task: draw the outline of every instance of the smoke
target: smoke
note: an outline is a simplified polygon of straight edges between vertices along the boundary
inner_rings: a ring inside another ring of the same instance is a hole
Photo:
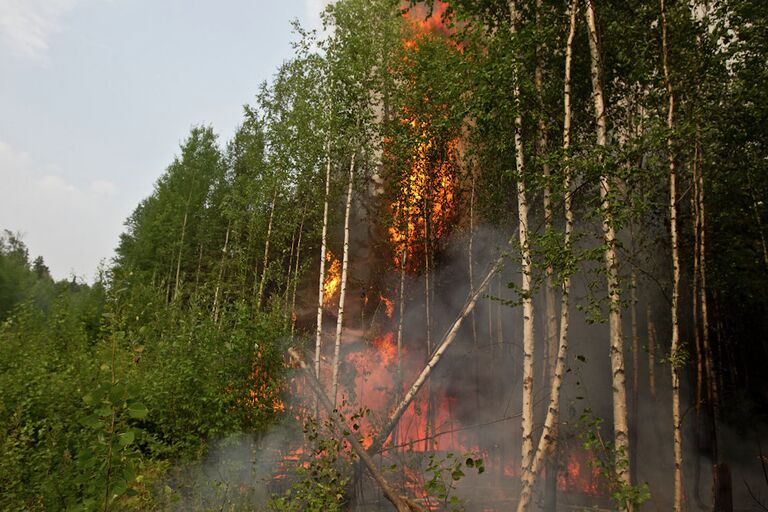
[[[470,316],[466,318],[456,338],[376,459],[388,479],[402,492],[440,509],[434,495],[428,499],[423,488],[436,473],[429,470],[430,456],[439,461],[468,454],[484,459],[484,474],[464,468],[464,476],[455,482],[448,473],[439,475],[469,511],[507,510],[515,505],[520,487],[522,367],[522,313],[516,292],[507,284],[520,282],[518,258],[508,242],[511,235],[483,226],[472,234],[473,282],[477,285],[501,250],[509,253],[503,271],[495,277]],[[371,444],[405,390],[409,387],[428,359],[427,340],[434,349],[462,309],[469,293],[469,232],[462,230],[443,242],[429,277],[429,323],[426,314],[427,298],[426,275],[418,272],[406,274],[401,360],[403,388],[399,390],[396,350],[400,302],[400,277],[379,231],[370,227],[365,211],[357,210],[353,224],[349,280],[341,351],[340,400],[348,413],[359,408],[371,409],[359,425],[365,447]],[[567,365],[561,392],[561,411],[555,455],[535,490],[532,509],[565,510],[582,507],[613,508],[605,474],[596,461],[612,461],[612,389],[607,324],[589,321],[593,312],[583,306],[604,295],[604,277],[598,273],[601,261],[584,263],[573,281]],[[646,510],[670,510],[673,496],[673,465],[670,369],[665,357],[669,350],[668,308],[663,291],[642,280],[636,306],[637,356],[633,357],[631,303],[624,308],[625,366],[635,483],[648,485],[651,495]],[[203,462],[174,469],[166,484],[177,500],[169,508],[180,510],[238,507],[262,508],[269,496],[291,484],[290,469],[298,464],[305,441],[299,420],[287,414],[284,423],[262,436],[242,434],[212,444]],[[707,446],[706,411],[695,411],[695,381],[684,373],[682,391],[685,498],[689,511],[711,509],[712,469],[711,447]],[[730,462],[736,509],[754,509],[768,494],[762,471],[759,439],[765,439],[765,428],[755,424],[751,430],[720,429],[720,459]],[[540,288],[535,295],[536,365],[534,377],[535,422],[534,443],[538,441],[550,394],[545,369],[550,354],[544,342],[545,302]],[[391,510],[391,506],[366,472],[355,474],[349,510]],[[329,390],[336,318],[332,306],[326,308],[320,378]],[[314,403],[307,387],[292,388],[294,405]],[[648,339],[651,324],[657,333],[652,376]],[[591,432],[606,448],[584,449],[584,436]],[[299,322],[311,327],[314,309],[306,305]],[[304,293],[309,305],[317,283],[313,282]]]
[[[181,511],[192,510],[261,510],[273,493],[281,492],[291,468],[286,456],[304,441],[300,428],[286,422],[271,428],[266,434],[242,433],[215,440],[208,445],[206,453],[200,461],[177,465],[168,472],[157,492],[159,505],[164,509]]]

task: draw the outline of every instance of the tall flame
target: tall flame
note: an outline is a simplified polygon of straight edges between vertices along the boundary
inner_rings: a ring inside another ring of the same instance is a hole
[[[332,255],[331,251],[326,251],[326,260],[329,264],[323,286],[324,292],[324,305],[327,305],[331,303],[339,287],[341,279],[341,262]]]
[[[388,229],[390,241],[393,249],[395,266],[401,266],[403,252],[406,253],[408,271],[418,270],[423,262],[424,244],[440,239],[445,235],[452,220],[456,193],[453,163],[457,156],[458,140],[454,139],[445,143],[445,158],[438,160],[432,158],[438,141],[429,135],[427,125],[422,123],[422,140],[417,146],[414,157],[410,163],[410,172],[399,184],[396,200],[392,203],[393,223]],[[409,121],[412,127],[418,127],[417,121]]]

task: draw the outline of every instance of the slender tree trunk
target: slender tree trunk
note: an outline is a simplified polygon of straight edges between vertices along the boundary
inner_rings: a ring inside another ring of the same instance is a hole
[[[284,295],[284,301],[286,312],[288,309],[289,299],[291,287],[293,269],[294,255],[296,248],[296,240],[298,236],[295,230],[292,233],[292,237],[290,246],[289,259],[288,266],[286,274],[286,281]]]
[[[474,230],[475,190],[476,180],[474,164],[472,168],[471,181],[469,222],[468,267],[470,295],[474,293]],[[474,364],[475,396],[476,405],[479,410],[480,404],[480,369],[478,363],[479,359],[476,315],[474,309],[471,313],[471,322],[472,340],[475,353],[473,360]]]
[[[401,210],[403,216],[404,232],[403,246],[400,259],[399,272],[399,305],[397,335],[397,362],[396,399],[400,399],[402,392],[403,379],[402,366],[402,352],[403,332],[405,309],[405,280],[407,264],[408,250],[409,222],[407,208]]]
[[[331,168],[330,145],[330,140],[326,148],[326,165],[325,192],[323,214],[323,220],[321,238],[320,265],[318,291],[317,318],[315,349],[315,358],[314,362],[316,379],[320,380],[320,370],[321,348],[323,321],[324,291],[325,269],[325,264],[327,248],[327,239],[328,217],[330,189],[330,176]]]
[[[676,171],[673,148],[672,131],[674,127],[674,92],[670,77],[667,32],[667,24],[665,0],[660,0],[662,32],[662,50],[664,79],[668,95],[667,136],[667,155],[669,171],[669,181],[670,191],[669,202],[673,281],[671,310],[672,328],[671,353],[672,393],[672,413],[674,457],[674,512],[681,512],[683,504],[682,459],[682,442],[680,404],[680,385],[679,368],[681,364],[677,359],[679,348],[679,322],[678,318],[680,273],[678,246],[677,208],[676,189]]]
[[[531,290],[532,275],[528,223],[528,205],[526,193],[524,144],[522,134],[522,118],[520,94],[520,74],[522,67],[518,62],[513,87],[513,95],[516,112],[515,121],[514,138],[517,174],[517,195],[519,240],[521,252],[521,291],[523,310],[523,386],[522,409],[522,446],[521,467],[524,474],[530,466],[534,454],[532,437],[533,425],[533,391],[534,369],[534,311]],[[510,0],[508,4],[513,36],[516,34],[520,16],[516,0]]]
[[[218,323],[220,306],[219,302],[220,290],[221,290],[226,262],[231,225],[231,220],[230,220],[227,227],[224,244],[223,243],[222,254],[219,269],[212,310],[212,319],[214,323]]]
[[[424,247],[425,269],[424,279],[425,287],[425,304],[426,346],[425,362],[429,360],[432,354],[432,346],[431,333],[432,329],[431,320],[431,287],[430,283],[431,263],[431,248],[430,240],[431,232],[430,219],[431,221],[430,211],[429,196],[431,189],[428,176],[427,183],[427,189],[424,195]],[[434,441],[433,437],[434,429],[434,408],[432,388],[428,384],[427,391],[427,403],[425,433],[426,443],[427,450],[432,450]]]
[[[400,258],[399,271],[399,304],[397,334],[397,364],[394,399],[396,402],[401,399],[403,391],[403,383],[402,352],[405,305],[405,281],[407,265],[409,225],[409,215],[407,209],[403,208],[401,212],[403,219],[403,228],[405,235],[403,239],[403,246]],[[396,429],[393,435],[393,441],[396,445],[398,436],[398,430]]]
[[[554,457],[557,440],[557,426],[559,414],[560,390],[566,362],[569,321],[569,312],[571,280],[570,275],[566,274],[562,284],[559,339],[556,362],[553,369],[549,403],[542,433],[529,467],[523,466],[521,495],[517,508],[518,512],[527,511],[531,498],[536,476],[540,469],[543,458],[547,455]],[[572,205],[572,172],[570,163],[571,121],[571,70],[573,43],[575,36],[577,21],[578,0],[572,0],[569,10],[569,32],[565,51],[563,152],[565,156],[564,179],[563,177],[565,222],[564,243],[566,251],[570,252],[574,220]],[[556,471],[556,465],[550,465],[547,471]]]
[[[609,299],[610,353],[612,375],[615,464],[616,476],[620,483],[630,485],[629,443],[625,378],[625,368],[621,327],[621,294],[616,246],[616,239],[612,209],[611,186],[611,178],[604,174],[600,179],[600,189],[602,202],[605,254]],[[591,74],[596,127],[597,145],[602,151],[607,145],[607,131],[604,96],[602,86],[602,73],[601,51],[593,0],[586,0],[586,17],[589,33],[589,41],[591,60]],[[631,510],[631,505],[627,503],[626,508]]]
[[[303,233],[303,228],[305,220],[307,205],[305,202],[302,212],[297,243],[296,254],[296,260],[294,268],[294,274],[292,290],[291,307],[291,337],[293,337],[295,331],[296,307],[296,299],[301,257],[301,248]]]
[[[276,203],[278,192],[278,187],[276,186],[274,191],[270,209],[270,213],[267,230],[263,259],[263,267],[260,279],[256,300],[256,310],[260,310],[262,302],[265,283],[267,276],[269,261],[269,250],[271,237],[273,226],[273,222]]]
[[[545,315],[544,330],[547,359],[544,366],[547,383],[553,374],[556,361],[556,354],[558,346],[557,321],[555,307],[555,290],[553,282],[553,265],[548,265],[545,271],[545,284],[544,288],[545,306]],[[536,146],[536,154],[539,159],[545,159],[548,143],[547,128],[544,113],[542,60],[545,47],[537,41],[536,50],[536,61],[534,81],[537,97],[538,111]],[[548,233],[552,231],[553,212],[551,202],[551,191],[549,182],[551,171],[549,163],[544,160],[542,164],[542,171],[544,179],[543,201],[545,229]],[[535,16],[537,33],[537,38],[540,38],[541,22],[542,0],[536,0],[536,12]]]
[[[340,288],[340,295],[337,320],[334,353],[332,376],[332,397],[334,406],[336,405],[338,392],[338,378],[341,338],[343,326],[344,308],[347,281],[349,257],[349,228],[355,169],[355,152],[352,153],[349,174],[349,180],[345,210],[344,237]]]
[[[707,400],[709,404],[712,424],[713,467],[715,487],[714,492],[715,510],[732,510],[732,497],[730,493],[731,475],[727,465],[720,460],[719,443],[719,380],[715,370],[712,347],[710,341],[709,317],[706,276],[705,183],[703,173],[702,157],[700,143],[700,128],[697,123],[696,130],[696,154],[698,158],[698,174],[697,178],[698,186],[698,206],[697,210],[700,230],[698,238],[699,268],[699,299],[701,311],[702,343],[704,354],[704,363],[706,378]],[[718,334],[722,331],[719,327]]]
[[[183,248],[188,216],[189,205],[191,198],[191,192],[186,203],[182,226],[180,238],[178,255],[177,259],[173,297],[173,301],[177,300],[180,284],[180,272]]]
[[[698,175],[698,144],[694,143],[694,155],[692,163],[692,181],[691,210],[693,214],[693,236],[694,240],[693,255],[692,298],[692,322],[694,343],[696,354],[695,422],[695,437],[696,449],[700,451],[706,446],[704,436],[707,431],[702,429],[703,425],[701,411],[704,399],[704,357],[701,336],[701,329],[699,309],[699,298],[700,274],[699,269],[700,259],[700,216],[698,206],[699,198]],[[694,498],[700,509],[708,508],[701,496],[700,490],[702,457],[695,457],[694,484]]]

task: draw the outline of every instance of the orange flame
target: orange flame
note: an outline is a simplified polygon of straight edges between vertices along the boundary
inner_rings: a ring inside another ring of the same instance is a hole
[[[334,297],[339,287],[341,279],[340,275],[341,273],[341,262],[332,255],[331,251],[326,251],[326,260],[329,264],[329,267],[327,271],[323,286],[324,292],[324,305],[330,304]]]
[[[385,308],[386,317],[389,319],[392,319],[394,311],[394,305],[393,301],[387,298],[382,295],[380,295],[380,301],[384,304]]]
[[[452,163],[457,154],[458,140],[449,141],[446,145],[447,158],[436,161],[430,156],[438,142],[429,135],[425,124],[422,128],[422,139],[417,148],[410,166],[410,172],[399,185],[398,198],[392,205],[393,217],[393,225],[388,228],[389,236],[394,252],[394,266],[401,266],[403,253],[405,251],[408,271],[416,271],[422,266],[425,242],[441,239],[447,231],[454,210],[455,194],[455,180]],[[416,127],[416,121],[410,121],[411,126]]]
[[[397,348],[394,343],[394,335],[391,331],[379,337],[374,340],[374,345],[377,349],[383,365],[387,366],[397,357]]]

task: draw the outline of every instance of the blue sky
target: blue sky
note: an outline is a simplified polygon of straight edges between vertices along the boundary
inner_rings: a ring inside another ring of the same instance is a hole
[[[56,279],[76,275],[91,280],[100,261],[111,257],[125,220],[173,158],[192,124],[211,123],[224,144],[240,121],[242,105],[252,101],[260,82],[270,78],[282,61],[291,56],[291,19],[299,19],[304,26],[316,27],[325,0],[0,0],[0,209],[0,228],[21,232],[32,256],[43,255]]]

